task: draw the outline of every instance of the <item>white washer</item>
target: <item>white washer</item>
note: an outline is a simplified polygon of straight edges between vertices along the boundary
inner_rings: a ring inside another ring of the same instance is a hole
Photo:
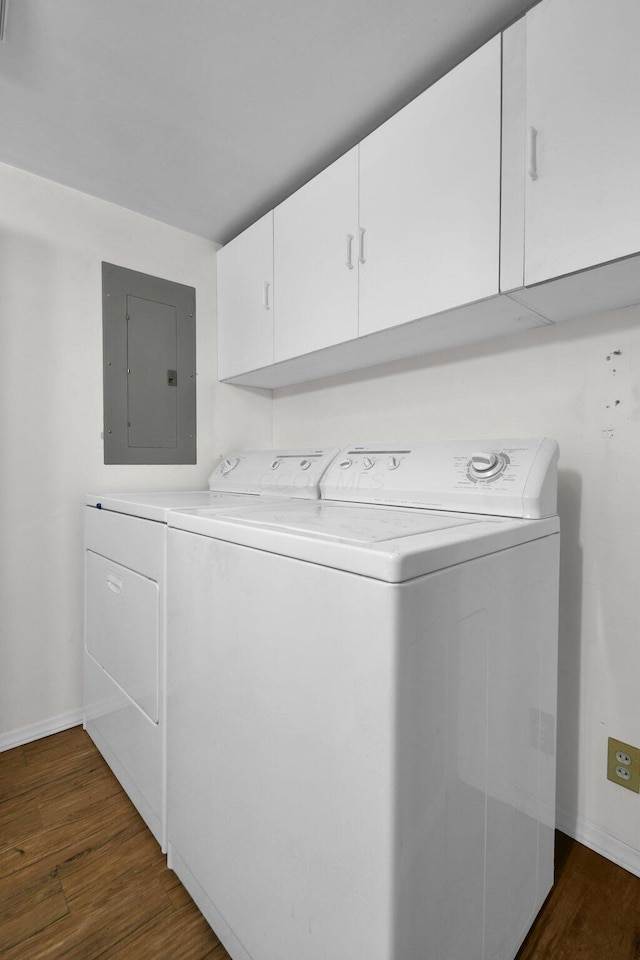
[[[166,842],[166,518],[170,508],[206,507],[211,511],[239,504],[254,504],[266,498],[279,502],[289,497],[318,498],[320,477],[338,450],[256,451],[233,454],[220,463],[209,479],[209,491],[92,495],[85,496],[85,639],[83,659],[83,706],[85,727],[164,850]]]
[[[168,856],[171,865],[235,960],[512,960],[552,884],[555,807],[555,744],[559,526],[556,514],[556,443],[547,439],[352,446],[341,452],[323,477],[321,501],[223,511],[172,512],[169,517],[168,760]]]

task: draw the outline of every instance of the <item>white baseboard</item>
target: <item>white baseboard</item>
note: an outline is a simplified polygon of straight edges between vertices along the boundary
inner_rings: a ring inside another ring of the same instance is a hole
[[[557,829],[598,853],[636,876],[640,877],[640,851],[607,833],[590,823],[557,809],[556,814],[556,823]]]
[[[81,708],[50,719],[0,735],[0,752],[7,750],[62,731],[81,724],[83,720],[83,714]]]

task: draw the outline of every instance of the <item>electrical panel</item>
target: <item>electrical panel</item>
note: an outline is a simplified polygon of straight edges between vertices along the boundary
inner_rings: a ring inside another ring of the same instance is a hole
[[[104,463],[109,464],[184,464],[196,462],[196,408],[195,289],[175,282],[141,273],[108,263],[102,263],[103,299]]]

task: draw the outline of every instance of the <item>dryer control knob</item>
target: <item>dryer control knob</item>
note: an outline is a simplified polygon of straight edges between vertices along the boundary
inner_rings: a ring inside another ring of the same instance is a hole
[[[351,467],[353,462],[350,458],[345,458],[340,462],[339,466],[343,469],[347,469]]]
[[[280,459],[275,459],[271,464],[271,470],[275,470],[280,467],[281,463]]]
[[[311,460],[305,458],[301,460],[299,466],[301,470],[308,470],[311,465]]]
[[[394,456],[390,456],[388,462],[388,470],[394,470],[398,468],[401,462],[399,458]]]
[[[231,471],[235,469],[239,462],[239,458],[226,458],[220,466],[220,472],[222,476],[227,476]]]
[[[372,469],[375,464],[375,459],[367,456],[363,457],[363,467],[366,471]]]

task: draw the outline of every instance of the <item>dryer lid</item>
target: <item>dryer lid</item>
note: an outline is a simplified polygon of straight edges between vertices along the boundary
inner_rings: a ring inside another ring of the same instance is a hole
[[[214,492],[206,490],[192,491],[162,491],[127,493],[89,494],[84,497],[85,505],[113,512],[120,513],[143,519],[166,522],[168,512],[175,509],[218,508],[228,508],[240,502],[246,502],[247,498],[232,492]],[[256,494],[251,500],[258,499]]]

